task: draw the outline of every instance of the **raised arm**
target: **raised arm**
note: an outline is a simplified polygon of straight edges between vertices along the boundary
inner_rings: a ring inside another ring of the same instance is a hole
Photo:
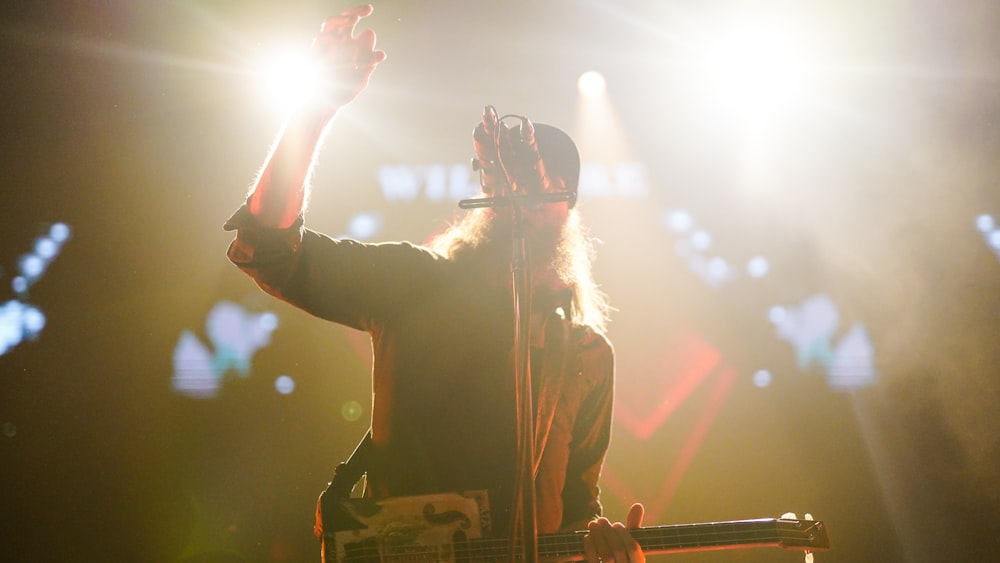
[[[310,174],[325,131],[339,109],[354,99],[366,86],[377,64],[385,60],[385,52],[375,49],[375,33],[368,29],[355,35],[355,28],[362,18],[372,14],[372,7],[368,5],[352,8],[325,21],[313,42],[312,53],[321,63],[327,84],[321,96],[294,111],[282,128],[257,180],[249,199],[249,211],[263,227],[288,228],[304,210],[308,195]]]

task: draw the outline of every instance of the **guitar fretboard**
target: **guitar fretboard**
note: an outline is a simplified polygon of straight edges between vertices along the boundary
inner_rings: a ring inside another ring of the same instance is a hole
[[[649,527],[632,530],[632,535],[647,554],[761,547],[776,547],[809,551],[829,549],[828,536],[823,522],[782,519],[748,520]],[[471,539],[451,545],[454,549],[414,544],[378,546],[373,541],[346,547],[342,563],[380,562],[387,563],[419,563],[447,560],[476,562],[510,561],[511,541],[504,539]],[[538,539],[539,559],[582,560],[584,551],[583,538],[586,532],[542,535]]]

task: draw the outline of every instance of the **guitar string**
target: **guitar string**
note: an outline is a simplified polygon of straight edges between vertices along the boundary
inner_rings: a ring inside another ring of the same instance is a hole
[[[715,539],[706,539],[704,533],[673,534],[675,538],[661,538],[660,543],[649,543],[644,546],[647,550],[661,548],[738,545],[733,541],[778,541],[775,535],[765,530],[758,531],[734,531],[711,534]],[[391,560],[395,561],[412,560],[416,561],[435,560],[440,546],[423,546],[417,545],[401,548],[402,552],[381,554],[378,545],[366,545],[360,548],[353,547],[343,561],[373,560]],[[454,544],[455,553],[475,559],[506,557],[508,552],[508,541],[503,539],[477,538],[469,540],[469,544]],[[583,554],[582,534],[578,536],[540,538],[540,548],[547,557]],[[808,538],[809,532],[801,532],[792,535],[800,535]],[[678,544],[677,539],[685,540]]]
[[[634,537],[648,550],[688,547],[738,545],[738,541],[755,543],[810,540],[814,537],[813,526],[802,529],[773,529],[775,522],[764,521],[759,523],[747,522],[736,524],[740,528],[727,530],[719,528],[735,528],[732,523],[694,524],[648,528],[633,530]],[[383,554],[377,542],[367,541],[362,545],[352,544],[341,560],[345,562],[354,561],[386,560],[399,561],[425,561],[436,560],[440,546],[426,546],[413,543],[394,547],[399,552]],[[464,543],[452,544],[455,553],[473,559],[507,557],[509,540],[501,538],[473,538]],[[549,557],[583,554],[583,533],[543,536],[539,538],[539,550]],[[713,531],[700,531],[706,528]]]

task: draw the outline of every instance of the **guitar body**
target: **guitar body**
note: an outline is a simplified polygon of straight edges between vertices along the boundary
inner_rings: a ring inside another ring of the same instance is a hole
[[[450,563],[456,562],[456,548],[461,548],[467,540],[487,537],[492,527],[486,491],[471,491],[459,494],[455,493],[393,498],[377,501],[370,499],[351,499],[323,504],[323,534],[321,540],[324,563],[363,563],[404,560]]]
[[[444,494],[394,498],[376,501],[370,499],[322,500],[322,555],[324,563],[481,563],[510,561],[511,542],[507,539],[490,538],[491,522],[486,491],[473,491],[460,494]],[[631,530],[632,535],[647,554],[769,547],[808,552],[830,549],[829,537],[824,522],[810,520],[762,518],[758,519],[647,527]],[[580,561],[584,559],[583,539],[586,531],[539,535],[538,554],[541,561],[555,562]]]

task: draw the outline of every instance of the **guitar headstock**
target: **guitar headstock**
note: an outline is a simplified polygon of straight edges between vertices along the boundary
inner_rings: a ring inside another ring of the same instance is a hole
[[[824,550],[829,549],[830,543],[825,523],[815,521],[812,515],[807,512],[801,521],[795,513],[788,512],[782,515],[778,521],[783,548],[799,548],[806,547],[804,559],[806,563],[814,563],[814,550]]]

